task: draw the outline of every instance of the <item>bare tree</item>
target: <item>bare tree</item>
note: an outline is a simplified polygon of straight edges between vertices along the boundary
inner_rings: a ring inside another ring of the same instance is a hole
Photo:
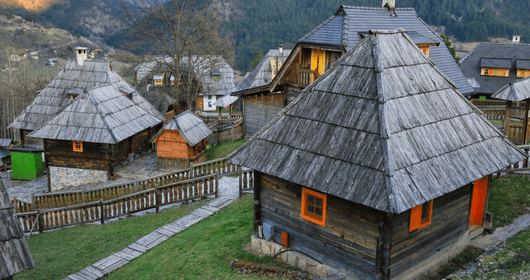
[[[189,108],[195,109],[196,105],[196,97],[201,88],[199,82],[202,75],[209,75],[209,69],[216,69],[225,61],[232,64],[234,56],[231,38],[227,37],[223,38],[219,35],[221,22],[218,12],[213,9],[215,0],[206,1],[186,0],[171,0],[164,3],[158,0],[137,0],[138,10],[133,11],[124,6],[126,10],[126,18],[133,28],[132,36],[135,43],[150,47],[152,56],[144,57],[145,61],[156,61],[175,77],[175,86],[170,90],[177,103],[185,102]]]

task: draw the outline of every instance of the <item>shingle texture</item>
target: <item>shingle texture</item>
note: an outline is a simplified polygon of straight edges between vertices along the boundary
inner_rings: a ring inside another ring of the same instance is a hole
[[[403,32],[395,31],[376,31],[335,63],[333,67],[306,89],[271,122],[244,145],[229,156],[231,162],[332,195],[390,213],[400,213],[450,192],[527,157],[525,153],[518,149],[487,121],[480,116],[477,109],[455,89],[454,84],[437,69],[429,58],[424,55]]]
[[[11,139],[1,138],[0,139],[0,147],[5,147],[5,148],[9,147],[12,141]]]
[[[122,141],[148,128],[153,127],[162,122],[163,119],[156,118],[144,110],[134,102],[133,98],[141,98],[144,102],[148,102],[135,92],[132,99],[126,96],[112,86],[104,86],[87,90],[85,93],[79,96],[69,105],[41,128],[29,134],[29,136],[37,138],[88,142],[114,144]]]
[[[510,82],[499,90],[499,91],[492,95],[492,98],[513,101],[521,101],[525,100],[530,99],[530,78],[525,78],[514,83]]]
[[[154,108],[158,110],[161,114],[166,114],[168,110],[169,105],[175,102],[174,98],[173,98],[168,94],[164,92],[156,91],[146,91],[144,92],[139,92],[142,96],[143,97],[152,104]]]
[[[35,264],[32,257],[21,228],[15,216],[15,210],[4,187],[2,180],[0,180],[0,279],[4,279],[28,269],[34,268]]]
[[[254,70],[242,79],[240,83],[236,87],[233,91],[235,92],[242,91],[253,88],[267,85],[271,83],[273,79],[272,72],[271,60],[276,60],[281,61],[282,66],[283,64],[291,52],[291,50],[283,50],[281,54],[278,49],[270,49]]]
[[[472,95],[474,91],[467,81],[445,45],[442,39],[438,36],[423,22],[412,8],[396,8],[396,16],[392,16],[386,8],[359,7],[349,6],[341,6],[338,12],[333,16],[317,27],[305,36],[298,42],[302,44],[328,46],[338,48],[344,47],[347,51],[356,47],[362,39],[361,33],[366,33],[370,29],[404,28],[408,32],[416,32],[416,35],[412,35],[410,39],[417,40],[416,44],[432,41],[440,43],[439,46],[431,46],[429,57],[443,73],[459,86],[459,91],[465,95]]]
[[[189,146],[193,146],[209,136],[212,132],[204,122],[197,116],[193,113],[188,110],[184,112],[177,115],[167,123],[164,125],[163,130],[170,130],[179,131],[181,135]]]
[[[467,78],[473,78],[481,86],[474,89],[479,93],[486,95],[491,95],[495,93],[510,82],[513,83],[521,79],[516,77],[517,69],[529,69],[530,51],[530,44],[508,44],[486,43],[481,43],[460,60],[460,68]],[[482,65],[484,60],[490,60],[492,59],[504,61],[504,65],[511,69],[508,77],[481,76],[481,67],[489,67]]]
[[[110,69],[110,63],[106,62],[101,62],[87,61],[82,65],[78,65],[75,60],[69,60],[63,70],[40,92],[32,103],[10,124],[9,128],[15,128],[27,130],[35,130],[40,128],[64,108],[73,102],[69,95],[72,93],[78,94],[89,88],[110,85],[117,90],[121,89],[128,92],[134,91],[130,85],[117,74]],[[164,119],[164,116],[157,111],[153,106],[140,96],[135,94],[134,102],[154,117]]]

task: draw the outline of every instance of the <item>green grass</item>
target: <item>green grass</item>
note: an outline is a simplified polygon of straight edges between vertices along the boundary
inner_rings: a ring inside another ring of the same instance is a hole
[[[253,231],[253,204],[252,195],[245,195],[244,197],[225,209],[165,241],[123,267],[108,275],[105,279],[263,279],[256,275],[246,274],[238,274],[230,270],[230,262],[237,258],[257,263],[282,267],[286,266],[276,262],[272,262],[270,257],[259,257],[243,249],[250,241],[250,237]]]
[[[36,265],[36,267],[25,272],[15,275],[15,279],[60,279],[77,272],[94,263],[121,250],[140,238],[160,227],[178,219],[203,205],[205,200],[187,205],[162,211],[158,214],[147,214],[143,216],[130,218],[102,225],[92,225],[78,226],[35,235],[28,239],[28,244]]]
[[[207,151],[207,161],[209,161],[225,157],[245,143],[250,139],[248,138],[244,138],[233,142],[226,142],[221,144],[210,146]]]
[[[508,273],[515,273],[521,270],[526,271],[530,271],[530,230],[527,229],[508,239],[506,246],[503,251],[498,252],[493,258],[498,261],[497,268],[502,269],[506,269]]]
[[[525,176],[511,175],[507,175],[493,181],[489,202],[488,211],[493,214],[493,228],[500,227],[512,223],[515,218],[523,214],[528,213],[528,207],[530,207],[530,178]]]

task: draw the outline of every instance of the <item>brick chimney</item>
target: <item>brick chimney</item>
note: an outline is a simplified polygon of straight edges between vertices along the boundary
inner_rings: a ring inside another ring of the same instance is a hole
[[[520,42],[521,35],[513,35],[512,42],[512,44],[519,44]]]
[[[86,60],[87,58],[87,52],[88,48],[86,47],[76,47],[75,50],[77,60],[77,64],[82,66]]]

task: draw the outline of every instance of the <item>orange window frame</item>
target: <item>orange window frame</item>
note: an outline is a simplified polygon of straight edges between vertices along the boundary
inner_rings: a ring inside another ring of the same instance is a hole
[[[78,152],[83,152],[83,142],[79,141],[73,141],[73,151]]]
[[[302,188],[302,196],[301,217],[304,219],[322,226],[326,226],[326,217],[327,199],[327,195],[315,191],[309,190],[311,189]],[[315,204],[313,204],[309,201],[310,197],[314,197],[316,202],[316,199],[322,199],[322,215],[319,215],[313,212],[309,211],[309,207],[313,206],[314,207],[321,208]]]
[[[411,209],[410,218],[409,232],[411,232],[425,227],[431,224],[432,217],[433,201],[433,200],[430,201],[425,203],[421,205],[419,205]],[[424,209],[423,207],[428,207],[428,209]]]
[[[517,72],[517,78],[524,78],[530,76],[530,70],[520,69],[518,69]]]
[[[484,67],[482,68],[481,69],[481,75],[484,76],[505,77],[509,77],[509,75],[510,69],[500,68],[492,68]]]

